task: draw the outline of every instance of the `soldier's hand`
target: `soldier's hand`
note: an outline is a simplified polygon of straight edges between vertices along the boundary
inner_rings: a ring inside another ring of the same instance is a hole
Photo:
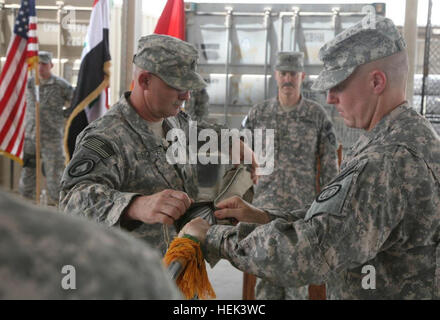
[[[186,234],[196,238],[203,244],[206,238],[206,235],[210,227],[209,223],[201,217],[197,217],[186,224],[183,228],[179,233],[178,237],[182,237]]]
[[[220,202],[216,205],[220,210],[214,212],[215,216],[219,219],[234,218],[240,222],[247,222],[263,224],[268,223],[270,220],[268,214],[264,211],[253,206],[239,197],[235,196],[224,200]]]
[[[185,192],[167,189],[149,196],[140,196],[134,199],[128,207],[126,213],[126,218],[133,220],[137,220],[149,224],[160,223],[169,225],[173,224],[175,220],[179,219],[186,211],[190,206],[193,201]]]

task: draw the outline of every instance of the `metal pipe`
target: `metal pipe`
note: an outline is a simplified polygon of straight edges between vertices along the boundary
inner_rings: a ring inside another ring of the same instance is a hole
[[[417,38],[417,18],[418,0],[406,0],[405,18],[404,29],[404,37],[407,44],[407,48],[409,64],[409,68],[407,85],[406,92],[406,99],[412,103],[413,103],[414,91],[414,79],[416,60]]]
[[[283,43],[284,43],[283,39],[284,35],[283,21],[283,17],[284,16],[280,15],[279,30],[279,36],[280,34],[279,43],[279,48],[278,46],[279,51],[282,51],[283,47]]]
[[[64,7],[67,10],[86,11],[92,11],[92,7],[78,7],[69,5]],[[39,6],[38,5],[34,8],[36,8],[36,10],[58,10],[58,6],[43,6],[45,5]],[[20,7],[20,5],[16,4],[9,4],[5,5],[5,8],[10,9],[19,9]]]
[[[299,16],[331,16],[334,14],[331,12],[306,12],[302,11]],[[193,14],[197,15],[212,16],[225,16],[228,14],[224,12],[196,12]],[[242,12],[236,12],[232,15],[237,16],[264,16],[264,13],[258,13],[248,12],[250,13]],[[340,12],[341,17],[342,16],[364,16],[367,14],[360,12]],[[290,16],[294,13],[293,12],[285,11],[277,13],[271,13],[271,16]]]
[[[216,16],[227,16],[228,14],[228,12],[197,12],[199,11],[195,12],[195,15]],[[265,13],[245,12],[234,12],[233,15],[236,16],[265,16]],[[231,10],[231,14],[233,9],[234,8],[229,7],[226,7]],[[279,14],[275,13],[272,15],[276,16]]]
[[[232,18],[232,8],[228,7],[226,7],[227,13],[225,19],[225,26],[227,30],[226,39],[226,52],[225,73],[225,93],[224,114],[224,123],[226,126],[228,122],[227,115],[227,110],[229,102],[229,74],[230,52],[230,40],[231,36]]]
[[[338,7],[334,7],[336,8],[332,8],[332,12],[334,29],[334,33],[335,37],[338,33],[339,34],[341,28],[340,25],[340,8]]]
[[[4,0],[0,0],[0,45],[4,43],[5,43],[5,37],[4,33],[3,28],[4,12],[5,4]],[[0,71],[1,69],[1,63],[0,65]]]
[[[297,33],[298,27],[299,11],[300,11],[298,7],[293,7],[292,10],[291,32],[292,37],[289,39],[291,39],[290,48],[291,50],[295,51],[296,44],[297,40]]]
[[[268,52],[269,42],[270,36],[269,38],[270,26],[270,13],[271,13],[270,9],[266,9],[265,12],[264,20],[264,24],[266,31],[265,51],[264,78],[264,98],[266,101],[267,97],[267,87],[268,59]]]
[[[426,111],[425,87],[426,77],[430,76],[429,75],[429,55],[430,51],[431,29],[431,22],[432,4],[432,0],[429,0],[428,6],[428,10],[427,23],[425,31],[425,45],[424,52],[423,75],[422,82],[421,103],[421,107],[420,111],[421,115],[425,115]]]
[[[187,264],[183,261],[179,260],[175,260],[169,264],[167,269],[169,274],[170,274],[171,278],[173,281],[177,281],[178,278],[185,269],[186,265]]]
[[[325,16],[330,17],[334,15],[334,13],[332,12],[308,12],[302,11],[298,13],[299,16],[303,16],[314,17],[314,16],[318,17]],[[340,17],[341,16],[353,16],[353,17],[357,16],[361,16],[361,17],[366,15],[366,13],[358,12],[339,12]],[[280,16],[290,16],[294,14],[293,12],[284,11],[279,13]]]
[[[62,30],[61,17],[64,5],[64,1],[56,1],[56,4],[58,8],[57,14],[58,32],[57,52],[57,61],[58,59],[57,68],[57,73],[59,77],[62,77],[61,66],[61,48],[62,34]]]

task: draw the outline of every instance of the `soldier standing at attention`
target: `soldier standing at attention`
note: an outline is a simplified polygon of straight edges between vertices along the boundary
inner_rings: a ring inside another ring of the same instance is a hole
[[[39,66],[40,86],[39,90],[40,100],[40,138],[42,165],[43,174],[46,178],[47,187],[49,198],[49,203],[54,204],[58,203],[60,187],[60,182],[64,169],[65,158],[64,156],[63,141],[65,118],[69,115],[63,110],[63,106],[70,103],[74,91],[71,85],[65,80],[52,74],[51,69],[53,68],[52,59],[52,53],[40,50],[39,55]],[[23,166],[19,183],[19,191],[22,196],[31,199],[35,198],[36,175],[35,144],[36,146],[35,126],[35,91],[34,78],[29,78],[26,93],[25,133]]]
[[[301,96],[301,84],[305,77],[303,62],[303,52],[278,52],[275,70],[275,77],[278,87],[278,95],[274,98],[255,105],[250,111],[244,122],[244,127],[248,129],[275,129],[275,144],[274,169],[271,175],[260,175],[253,200],[253,205],[263,208],[300,209],[312,202],[320,187],[326,185],[338,173],[337,164],[336,139],[332,124],[323,107],[317,103]],[[256,299],[280,300],[289,299],[308,299],[308,287],[294,288],[281,287],[263,279],[258,279],[256,287]],[[319,185],[317,185],[316,177],[318,173],[318,161],[319,163]]]
[[[404,39],[390,19],[376,16],[373,24],[359,23],[341,33],[321,48],[319,55],[325,66],[314,84],[313,89],[328,90],[327,101],[335,106],[347,126],[365,129],[364,133],[345,156],[340,173],[321,192],[310,206],[302,210],[284,213],[285,218],[280,218],[282,211],[271,213],[246,204],[237,196],[217,205],[224,209],[216,212],[217,218],[234,217],[240,221],[253,223],[239,223],[236,227],[220,226],[209,227],[202,219],[196,219],[187,224],[182,232],[200,238],[206,258],[210,261],[220,258],[228,259],[237,268],[286,286],[302,286],[306,284],[327,282],[327,294],[330,299],[440,299],[440,140],[429,121],[417,113],[405,99],[408,70],[408,58]]]

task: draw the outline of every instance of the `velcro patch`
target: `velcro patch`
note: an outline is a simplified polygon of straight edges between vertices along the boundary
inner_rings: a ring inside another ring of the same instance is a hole
[[[323,202],[328,200],[337,194],[341,189],[342,185],[338,184],[335,184],[326,188],[316,197],[315,201],[318,202]]]
[[[68,171],[69,175],[72,177],[78,177],[83,176],[88,173],[94,168],[95,164],[93,160],[89,159],[82,159],[84,160],[80,160],[72,165]]]
[[[319,193],[307,212],[304,220],[307,221],[316,215],[324,213],[339,215],[343,214],[343,207],[348,196],[352,184],[355,183],[358,176],[360,174],[367,163],[367,160],[363,160],[349,167],[338,175],[334,180]]]
[[[114,153],[112,147],[105,142],[95,137],[94,137],[84,142],[83,146],[91,150],[96,152],[100,157],[101,159],[105,159],[113,155]]]

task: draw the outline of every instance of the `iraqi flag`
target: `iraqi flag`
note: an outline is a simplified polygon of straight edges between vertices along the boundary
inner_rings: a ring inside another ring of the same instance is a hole
[[[64,144],[66,155],[66,162],[68,162],[73,154],[77,135],[92,121],[103,115],[108,109],[108,90],[110,74],[109,26],[109,9],[108,0],[95,0],[93,4],[89,25],[81,59],[81,63],[76,87],[71,105],[72,111],[65,127]]]

